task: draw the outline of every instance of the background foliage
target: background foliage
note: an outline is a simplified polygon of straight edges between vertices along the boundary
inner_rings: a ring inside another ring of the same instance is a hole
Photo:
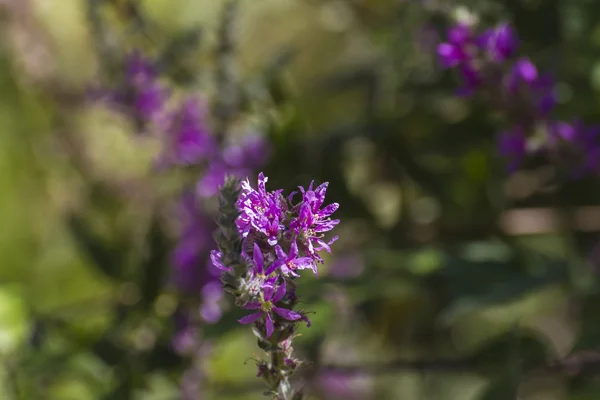
[[[318,279],[304,279],[299,289],[314,320],[298,341],[300,355],[312,362],[302,377],[316,399],[509,399],[582,400],[599,398],[600,325],[597,321],[600,211],[596,177],[574,180],[557,179],[552,166],[541,165],[508,176],[495,151],[495,117],[479,104],[454,96],[456,81],[436,65],[435,48],[453,15],[473,11],[485,27],[507,19],[521,36],[523,50],[535,61],[558,77],[559,115],[598,122],[600,83],[598,5],[597,1],[467,0],[463,2],[376,0],[242,0],[234,24],[238,40],[233,61],[241,80],[243,101],[260,109],[273,150],[266,172],[272,186],[291,190],[297,185],[329,181],[328,199],[340,203],[339,240]],[[85,103],[85,87],[102,73],[114,78],[114,55],[138,48],[159,57],[170,77],[184,88],[217,97],[218,33],[224,1],[131,0],[1,0],[0,71],[0,280],[1,399],[180,399],[180,381],[191,361],[172,351],[173,313],[186,299],[170,287],[168,254],[172,241],[158,221],[180,179],[156,174],[148,166],[157,144],[135,140],[131,124],[102,108]],[[211,343],[211,351],[201,360],[205,372],[198,399],[259,399],[262,387],[248,358],[258,352],[249,332],[236,324],[237,311],[227,309],[218,324],[202,326],[202,339]]]

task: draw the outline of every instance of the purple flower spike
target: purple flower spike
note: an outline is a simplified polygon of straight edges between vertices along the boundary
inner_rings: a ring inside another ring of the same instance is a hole
[[[259,346],[272,356],[268,364],[257,361],[260,376],[266,381],[273,393],[296,393],[289,398],[300,398],[301,392],[293,391],[289,377],[303,363],[292,356],[294,332],[298,323],[304,320],[310,327],[310,321],[304,312],[293,311],[298,302],[295,280],[301,278],[299,271],[310,269],[317,275],[316,261],[323,261],[317,253],[321,250],[329,251],[329,246],[337,237],[326,243],[323,239],[323,233],[332,229],[339,221],[329,218],[340,206],[336,203],[323,207],[328,183],[323,184],[313,189],[314,181],[306,190],[300,186],[302,197],[296,205],[292,203],[292,196],[284,197],[281,190],[267,191],[267,178],[260,172],[256,188],[252,188],[247,178],[244,182],[232,177],[227,178],[220,192],[220,229],[214,236],[219,246],[219,252],[214,252],[215,264],[223,269],[222,260],[237,266],[245,265],[249,268],[236,268],[223,272],[222,281],[226,282],[227,290],[236,296],[236,304],[254,312],[238,320],[242,324],[256,324],[253,330],[259,341]],[[269,368],[260,368],[265,364]]]

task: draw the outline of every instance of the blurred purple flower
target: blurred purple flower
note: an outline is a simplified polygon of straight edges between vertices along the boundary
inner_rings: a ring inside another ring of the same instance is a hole
[[[463,97],[467,97],[473,95],[476,89],[480,87],[482,83],[482,78],[480,72],[471,65],[469,64],[465,64],[460,66],[458,71],[460,76],[462,79],[462,85],[457,91],[457,95]]]
[[[92,101],[101,102],[111,109],[130,117],[141,132],[147,132],[148,128],[152,129],[156,128],[161,129],[165,128],[166,112],[166,103],[170,94],[167,88],[160,84],[152,62],[146,58],[138,51],[134,51],[125,58],[124,75],[124,81],[119,88],[115,89],[104,87],[93,87],[88,90],[88,94]]]
[[[328,271],[329,275],[336,278],[341,279],[347,279],[356,277],[362,274],[365,268],[365,265],[363,260],[361,254],[357,252],[358,253],[351,253],[336,257],[336,258],[331,265]]]
[[[438,56],[442,65],[447,68],[451,68],[472,61],[474,56],[473,51],[476,49],[472,32],[470,27],[466,25],[460,24],[449,29],[447,36],[447,42],[440,43],[438,46]]]
[[[507,168],[511,172],[517,169],[521,164],[527,153],[527,140],[522,128],[518,127],[510,131],[502,132],[498,137],[498,152],[508,160]]]
[[[200,314],[205,322],[213,324],[219,321],[222,315],[222,310],[219,303],[223,296],[222,284],[219,280],[215,280],[208,283],[202,288],[202,303],[200,307]]]
[[[239,143],[235,143],[224,148],[221,155],[215,155],[209,164],[208,168],[205,172],[203,177],[198,181],[197,188],[198,194],[203,197],[211,197],[217,194],[220,186],[224,183],[225,176],[230,175],[242,178],[248,177],[251,173],[251,171],[264,165],[269,156],[269,145],[263,137],[256,135],[251,135],[246,137]]]
[[[485,31],[480,37],[481,46],[486,50],[492,60],[502,63],[514,55],[518,46],[518,40],[514,31],[510,25],[506,23],[503,23],[496,27]]]
[[[261,135],[251,134],[244,137],[240,143],[235,143],[224,148],[223,153],[223,160],[230,168],[237,169],[255,169],[263,166],[270,155],[270,149],[267,141]]]
[[[192,325],[188,316],[181,311],[179,311],[174,314],[175,334],[171,342],[174,350],[181,355],[190,355],[197,349],[200,343],[199,340],[199,334],[196,328]]]
[[[548,150],[555,153],[565,163],[569,166],[574,177],[580,177],[589,172],[597,172],[600,166],[600,127],[596,126],[587,126],[580,120],[576,120],[570,123],[562,121],[555,121],[548,123],[548,137],[547,144]]]
[[[364,400],[372,398],[372,380],[367,376],[363,374],[358,374],[350,375],[335,371],[326,371],[320,373],[317,381],[317,385],[321,392],[327,396],[327,398],[334,400]]]
[[[182,195],[179,205],[179,212],[178,219],[182,225],[178,241],[172,254],[171,262],[174,267],[175,283],[182,289],[186,291],[197,291],[207,278],[207,272],[204,266],[206,258],[208,254],[208,249],[213,245],[212,232],[215,226],[214,222],[204,214],[193,192],[187,191]]]
[[[216,142],[209,129],[204,117],[204,110],[198,98],[190,97],[183,102],[180,108],[171,113],[169,117],[168,127],[163,137],[164,145],[158,161],[158,167],[163,168],[175,165],[191,165],[198,164],[213,157],[218,149]]]
[[[522,85],[531,85],[535,83],[538,77],[538,72],[537,68],[528,58],[522,58],[517,60],[509,73],[508,77],[507,86],[509,92],[513,93],[517,91]]]

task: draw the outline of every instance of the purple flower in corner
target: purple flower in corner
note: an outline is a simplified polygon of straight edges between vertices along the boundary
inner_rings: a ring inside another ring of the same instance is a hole
[[[274,328],[273,312],[286,320],[293,321],[301,319],[302,315],[294,311],[275,306],[276,303],[282,300],[286,293],[286,287],[285,282],[275,288],[272,283],[266,282],[263,287],[263,298],[261,302],[251,302],[245,305],[244,308],[249,309],[255,309],[259,311],[242,318],[238,321],[242,324],[251,324],[262,318],[265,320],[266,338],[268,338],[273,334]]]

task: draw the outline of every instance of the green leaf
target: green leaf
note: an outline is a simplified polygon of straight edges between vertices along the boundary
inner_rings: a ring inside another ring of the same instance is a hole
[[[442,269],[436,276],[441,281],[446,293],[450,298],[446,307],[439,316],[440,322],[444,324],[449,324],[459,316],[478,309],[504,304],[518,300],[531,293],[539,291],[552,285],[563,283],[568,280],[568,265],[566,261],[555,260],[539,256],[532,260],[525,261],[512,257],[505,261],[469,261],[456,257],[450,260],[446,268]]]
[[[151,306],[160,292],[161,288],[165,281],[169,263],[169,242],[159,222],[158,218],[153,218],[146,240],[146,255],[145,259],[142,263],[140,272],[141,276],[141,282],[142,304],[147,308]]]
[[[108,277],[115,278],[121,278],[123,273],[124,260],[124,255],[121,250],[110,245],[102,238],[91,229],[87,222],[81,217],[72,213],[67,219],[67,225],[71,232],[72,236],[75,240],[77,245],[85,254],[90,260],[95,267]]]
[[[579,332],[579,336],[576,341],[572,349],[573,352],[591,349],[597,349],[600,345],[600,320],[597,316],[598,312],[598,306],[600,303],[600,291],[589,295],[583,298],[582,303],[581,318],[582,324]]]
[[[481,395],[477,400],[517,400],[518,384],[511,379],[507,377],[503,377],[494,381],[493,381],[486,387]]]
[[[471,355],[471,360],[474,364],[479,366],[482,372],[488,371],[494,373],[500,370],[509,371],[514,374],[527,371],[545,364],[548,354],[550,343],[546,343],[542,336],[532,331],[517,328],[506,333],[486,343]]]

